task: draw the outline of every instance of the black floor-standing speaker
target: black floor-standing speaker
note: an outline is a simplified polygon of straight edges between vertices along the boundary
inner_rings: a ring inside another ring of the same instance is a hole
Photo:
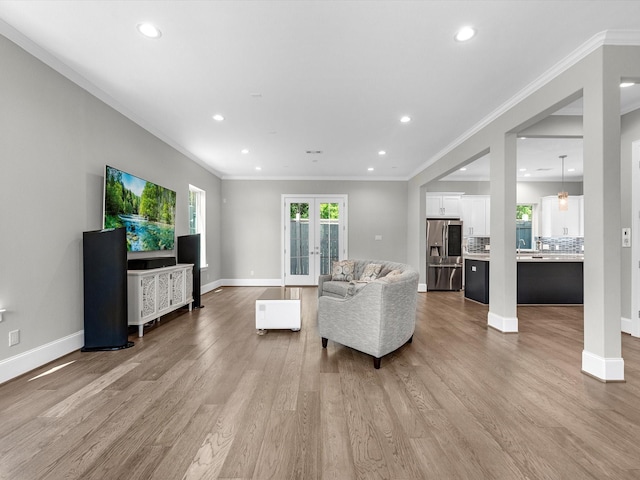
[[[193,308],[202,308],[201,299],[201,265],[200,260],[201,256],[200,247],[200,234],[191,234],[177,237],[177,259],[178,263],[186,263],[194,265],[193,270]]]
[[[83,232],[84,313],[84,347],[80,350],[85,351],[117,350],[130,347],[135,344],[128,339],[127,300],[127,260],[126,233],[124,228]]]

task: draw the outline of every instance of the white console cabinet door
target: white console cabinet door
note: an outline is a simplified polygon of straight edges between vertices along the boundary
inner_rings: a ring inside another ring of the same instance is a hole
[[[426,218],[460,218],[461,212],[460,200],[461,196],[458,194],[426,194]]]
[[[189,311],[193,300],[193,264],[179,264],[174,266],[148,270],[128,270],[128,325],[137,325],[139,329],[139,336],[143,337],[143,327],[146,323],[183,306],[189,303]]]
[[[467,237],[470,236],[490,236],[490,197],[486,195],[466,195],[461,197],[461,218],[463,222],[463,235]]]

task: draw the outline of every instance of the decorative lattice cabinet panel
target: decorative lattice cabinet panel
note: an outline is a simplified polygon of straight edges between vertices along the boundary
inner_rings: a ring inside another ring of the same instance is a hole
[[[128,299],[128,325],[137,325],[139,329],[139,336],[143,337],[143,328],[145,324],[154,320],[159,320],[161,316],[189,304],[189,310],[191,310],[193,299],[193,264],[179,264],[174,266],[146,270],[127,270]]]

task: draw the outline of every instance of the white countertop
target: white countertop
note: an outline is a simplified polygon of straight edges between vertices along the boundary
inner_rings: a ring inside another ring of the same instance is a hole
[[[549,252],[539,253],[528,252],[526,253],[517,254],[517,261],[520,262],[584,262],[584,254],[563,254],[559,253],[555,254]],[[473,254],[467,253],[462,257],[465,259],[485,261],[491,260],[489,254]]]

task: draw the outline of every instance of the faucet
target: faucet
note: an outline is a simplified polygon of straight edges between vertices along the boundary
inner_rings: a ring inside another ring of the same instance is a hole
[[[526,245],[526,243],[524,239],[520,238],[519,241],[517,251],[518,256],[521,253],[520,244],[525,245]]]

